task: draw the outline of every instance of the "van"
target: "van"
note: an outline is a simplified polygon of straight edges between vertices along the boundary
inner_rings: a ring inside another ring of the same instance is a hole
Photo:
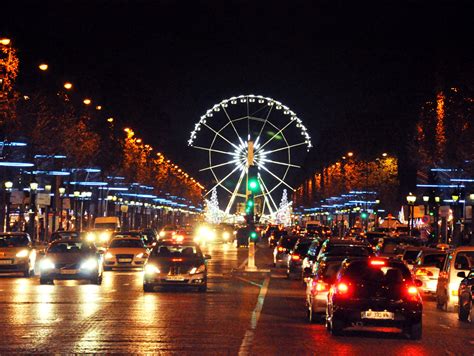
[[[436,300],[438,309],[442,309],[448,311],[454,311],[455,308],[458,301],[458,290],[460,283],[463,278],[459,276],[460,272],[464,272],[467,275],[474,266],[474,246],[462,246],[450,251],[449,251],[444,263],[443,267],[439,273],[438,282],[436,290]]]
[[[94,222],[94,229],[97,230],[106,230],[119,231],[120,229],[120,221],[119,217],[96,217],[95,221]]]

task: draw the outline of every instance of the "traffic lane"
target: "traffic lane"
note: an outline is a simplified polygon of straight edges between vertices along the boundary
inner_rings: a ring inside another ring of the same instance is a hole
[[[412,341],[394,330],[380,329],[384,332],[377,332],[366,330],[349,331],[340,337],[332,337],[326,330],[324,324],[308,324],[306,316],[304,289],[301,281],[291,281],[286,279],[283,270],[276,268],[273,272],[253,346],[251,354],[310,354],[321,353],[331,355],[349,354],[364,355],[369,352],[374,355],[405,355],[409,354],[426,355],[474,355],[474,325],[465,323],[459,322],[455,313],[447,313],[437,310],[433,300],[425,300],[423,318],[423,338],[419,341]]]
[[[37,278],[0,278],[2,314],[0,312],[0,323],[4,330],[0,344],[0,353],[17,352],[58,353],[81,352],[131,352],[207,353],[218,354],[237,353],[249,324],[251,313],[255,306],[258,288],[250,284],[233,278],[228,274],[239,262],[238,258],[244,258],[244,252],[213,246],[213,258],[209,262],[209,289],[207,293],[169,289],[159,291],[155,293],[142,293],[142,272],[105,272],[102,286],[90,285],[75,281],[61,281],[52,286],[39,284]]]

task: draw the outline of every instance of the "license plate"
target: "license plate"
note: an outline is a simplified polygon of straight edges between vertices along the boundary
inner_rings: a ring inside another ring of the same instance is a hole
[[[132,262],[132,259],[126,258],[127,259],[122,258],[117,260],[119,261],[117,262],[122,263],[128,263]]]
[[[0,265],[5,265],[12,264],[13,261],[11,260],[0,260]]]
[[[362,318],[373,319],[392,320],[394,319],[394,313],[386,311],[373,311],[369,310],[369,311],[362,312],[361,315]]]
[[[77,274],[78,272],[78,270],[72,269],[66,269],[64,270],[60,270],[60,274],[64,274],[68,275],[73,274]]]
[[[167,276],[167,278],[165,279],[172,281],[184,281],[184,277],[182,276],[176,275],[178,276]]]

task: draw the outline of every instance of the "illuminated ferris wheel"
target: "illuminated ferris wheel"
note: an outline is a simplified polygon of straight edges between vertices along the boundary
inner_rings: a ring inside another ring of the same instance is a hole
[[[200,171],[209,171],[215,184],[208,191],[219,190],[220,202],[226,197],[225,214],[235,213],[238,202],[246,199],[246,185],[245,181],[249,165],[255,165],[258,169],[258,178],[260,185],[260,190],[255,196],[255,200],[261,202],[259,213],[263,215],[273,215],[278,209],[278,203],[283,189],[294,190],[288,181],[290,170],[300,167],[305,151],[312,147],[310,135],[299,117],[288,107],[274,99],[257,95],[242,95],[223,100],[208,110],[195,125],[188,141],[189,145],[205,153],[208,165]]]

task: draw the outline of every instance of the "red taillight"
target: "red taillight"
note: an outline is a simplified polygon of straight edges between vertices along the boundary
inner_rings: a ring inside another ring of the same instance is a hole
[[[184,260],[181,258],[174,258],[173,257],[172,262],[181,262]]]
[[[349,286],[345,283],[343,282],[341,282],[336,285],[336,290],[337,294],[344,295],[346,295],[347,294],[349,290]]]
[[[298,255],[292,255],[291,259],[292,257],[292,261],[293,260],[297,261],[300,260],[300,256]]]
[[[384,266],[386,265],[385,261],[381,260],[370,260],[370,265],[373,266]]]
[[[409,286],[407,290],[408,294],[414,296],[412,295],[417,295],[418,293],[418,291],[416,287],[414,286]]]
[[[328,285],[325,283],[321,281],[313,281],[313,290],[320,292],[328,290]]]

